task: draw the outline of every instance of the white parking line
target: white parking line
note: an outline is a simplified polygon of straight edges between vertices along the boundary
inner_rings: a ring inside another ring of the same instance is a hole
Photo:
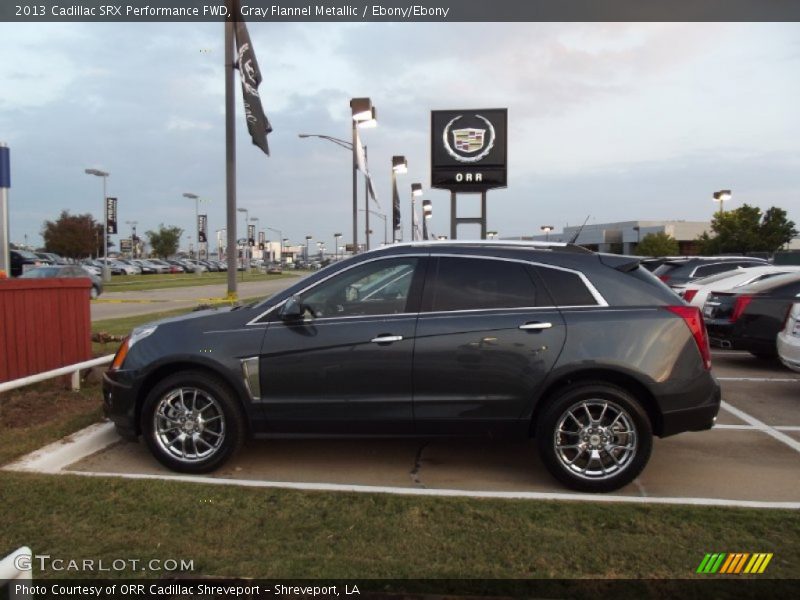
[[[800,383],[800,378],[777,378],[755,377],[717,377],[717,381],[742,382],[778,382],[782,383],[793,382]]]
[[[758,428],[752,425],[734,424],[715,424],[713,429],[732,430],[757,430]],[[773,429],[778,431],[795,432],[800,432],[800,426],[773,426]]]
[[[779,431],[775,428],[768,425],[724,401],[721,401],[721,407],[741,420],[747,423],[766,434],[781,442],[800,453],[800,442],[799,442]]]

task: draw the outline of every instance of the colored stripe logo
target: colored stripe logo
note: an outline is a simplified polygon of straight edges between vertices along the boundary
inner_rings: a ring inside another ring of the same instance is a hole
[[[773,557],[773,553],[706,553],[696,571],[697,573],[706,574],[762,574]]]

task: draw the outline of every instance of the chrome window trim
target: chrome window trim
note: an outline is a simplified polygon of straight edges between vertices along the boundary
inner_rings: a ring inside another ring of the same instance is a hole
[[[592,305],[549,306],[496,308],[482,309],[467,309],[456,311],[444,311],[412,313],[391,313],[383,315],[359,315],[347,317],[325,317],[313,320],[316,322],[327,319],[342,319],[361,318],[365,316],[376,317],[388,317],[415,314],[439,314],[501,310],[550,310],[562,308],[607,308],[609,304],[596,288],[582,272],[576,270],[535,261],[513,258],[471,254],[441,253],[434,250],[428,253],[418,253],[382,256],[362,261],[329,275],[322,279],[301,289],[296,295],[302,294],[336,276],[346,272],[353,268],[373,262],[407,257],[414,258],[423,258],[427,257],[436,258],[444,257],[457,258],[472,258],[510,262],[567,272],[578,276],[598,304]],[[244,325],[265,325],[259,321],[284,304],[284,300],[255,317]]]

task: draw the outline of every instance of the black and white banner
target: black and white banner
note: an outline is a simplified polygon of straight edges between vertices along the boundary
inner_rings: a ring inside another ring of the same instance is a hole
[[[241,79],[245,114],[248,127],[253,143],[269,155],[267,136],[272,130],[271,125],[264,112],[260,98],[258,88],[262,80],[261,74],[246,26],[243,21],[236,21],[235,26],[237,64]]]
[[[198,217],[197,230],[198,228],[198,241],[201,243],[207,243],[207,214],[199,214]]]
[[[248,240],[247,242],[249,246],[254,246],[255,244],[255,225],[248,225]]]
[[[112,235],[117,234],[117,198],[111,197],[106,197],[106,235]]]

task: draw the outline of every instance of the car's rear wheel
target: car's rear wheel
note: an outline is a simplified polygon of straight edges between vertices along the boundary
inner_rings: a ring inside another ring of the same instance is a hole
[[[603,382],[575,383],[560,390],[546,401],[548,405],[538,420],[536,431],[537,442],[543,462],[552,475],[570,488],[588,492],[606,492],[618,489],[634,480],[642,471],[649,459],[652,447],[652,428],[648,417],[639,402],[627,391],[615,385]]]
[[[218,468],[241,448],[245,435],[245,426],[242,410],[227,386],[217,378],[199,371],[184,371],[172,375],[162,380],[150,391],[143,405],[141,420],[143,436],[151,452],[163,464],[173,470],[189,473],[204,473]]]

